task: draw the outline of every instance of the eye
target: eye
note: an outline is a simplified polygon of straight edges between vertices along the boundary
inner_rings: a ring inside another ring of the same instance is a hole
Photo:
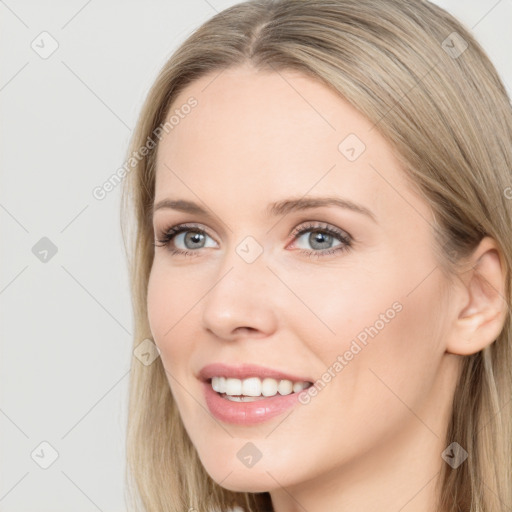
[[[206,237],[211,238],[204,230],[194,225],[181,224],[167,229],[161,234],[154,245],[160,247],[167,247],[172,254],[178,254],[188,256],[195,256],[196,250],[209,246],[203,245]],[[181,249],[174,246],[177,244],[184,244],[185,248]],[[174,247],[170,247],[172,243]]]
[[[295,229],[292,234],[295,239],[302,244],[299,248],[301,248],[300,253],[308,255],[311,257],[321,257],[348,250],[352,247],[352,238],[348,233],[328,225],[320,223],[309,223]],[[314,250],[303,249],[304,244],[309,245]]]

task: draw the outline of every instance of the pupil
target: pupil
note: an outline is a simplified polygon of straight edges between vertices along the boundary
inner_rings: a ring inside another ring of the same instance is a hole
[[[198,233],[195,233],[191,232],[193,233],[188,233],[186,237],[185,237],[188,242],[189,240],[192,244],[196,244],[201,242],[201,240],[202,234]]]
[[[310,242],[312,247],[315,247],[315,243],[316,244],[318,244],[322,247],[316,247],[317,248],[321,249],[326,248],[325,245],[326,243],[328,248],[329,244],[329,243],[331,236],[321,232],[316,231],[318,232],[313,232],[310,236]],[[324,246],[321,245],[324,244]]]

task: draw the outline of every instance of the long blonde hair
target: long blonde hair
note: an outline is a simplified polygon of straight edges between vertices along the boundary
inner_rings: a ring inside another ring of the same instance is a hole
[[[259,69],[278,71],[286,69],[299,70],[333,88],[367,118],[395,150],[411,182],[431,206],[435,219],[436,252],[441,270],[454,277],[461,257],[469,255],[485,234],[497,240],[507,275],[505,300],[511,304],[510,269],[512,265],[512,110],[510,100],[495,68],[477,41],[459,22],[441,8],[422,0],[253,0],[233,6],[214,16],[189,36],[163,67],[143,106],[128,154],[132,156],[158,134],[178,93],[200,76],[250,62]],[[206,473],[180,419],[160,358],[146,366],[134,358],[131,370],[127,440],[127,490],[132,507],[149,512],[201,510],[223,512],[236,504],[248,511],[272,510],[268,493],[236,493],[221,488]],[[495,342],[478,353],[464,357],[460,379],[454,395],[452,414],[446,436],[446,446],[456,441],[470,454],[467,460],[455,470],[443,463],[439,489],[439,511],[495,512],[512,506],[512,420],[510,400],[512,393],[511,315],[509,309],[503,330]],[[150,214],[154,196],[156,147],[135,163],[123,180],[122,227],[130,268],[134,319],[134,348],[151,335],[148,323],[146,292],[153,258],[154,238]]]

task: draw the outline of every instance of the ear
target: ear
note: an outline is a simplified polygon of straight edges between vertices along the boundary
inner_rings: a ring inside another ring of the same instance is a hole
[[[446,350],[450,353],[460,355],[467,355],[475,353],[492,344],[502,331],[506,318],[508,307],[505,297],[506,289],[506,277],[505,266],[500,260],[500,253],[495,241],[489,237],[484,237],[477,248],[469,258],[464,266],[468,270],[463,270],[459,275],[460,284],[451,299],[457,301],[456,316],[448,336]]]

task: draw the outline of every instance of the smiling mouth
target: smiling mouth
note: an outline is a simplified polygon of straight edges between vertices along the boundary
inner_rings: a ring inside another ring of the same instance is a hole
[[[227,400],[234,402],[251,402],[263,400],[277,396],[284,396],[297,393],[313,385],[310,381],[293,381],[286,379],[282,379],[251,377],[244,379],[231,378],[220,376],[215,376],[208,380],[211,387],[218,395]]]

